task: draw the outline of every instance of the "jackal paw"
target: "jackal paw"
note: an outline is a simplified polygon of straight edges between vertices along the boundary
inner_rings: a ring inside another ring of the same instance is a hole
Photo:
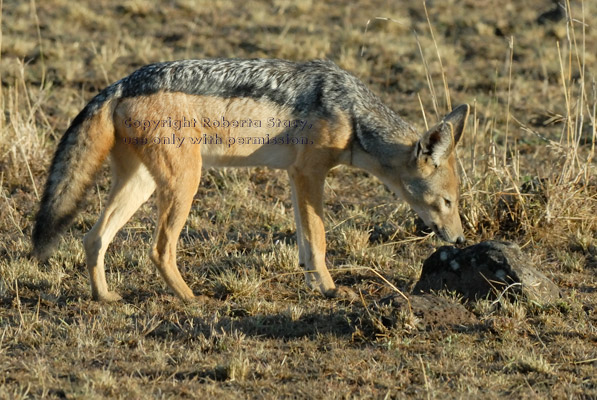
[[[108,291],[108,292],[100,294],[94,295],[94,300],[106,303],[118,302],[118,301],[122,300],[122,297],[117,293],[113,291]]]
[[[352,302],[357,301],[361,298],[359,296],[351,287],[340,285],[333,289],[325,293],[325,296],[329,298],[334,298],[338,299]]]
[[[206,295],[201,294],[199,295],[195,295],[193,294],[192,296],[186,295],[188,296],[182,297],[178,296],[178,299],[183,302],[187,304],[206,304],[214,301],[214,299]]]

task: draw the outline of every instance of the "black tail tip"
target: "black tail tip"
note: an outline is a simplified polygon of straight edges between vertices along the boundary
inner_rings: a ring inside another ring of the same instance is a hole
[[[52,254],[54,250],[57,246],[59,241],[59,235],[49,235],[44,232],[42,235],[38,229],[34,229],[32,237],[32,246],[31,250],[29,254],[30,258],[35,259],[41,262],[45,262]]]
[[[33,245],[29,254],[29,258],[38,260],[40,262],[45,262],[49,259],[52,254],[54,247],[55,246],[45,246]]]

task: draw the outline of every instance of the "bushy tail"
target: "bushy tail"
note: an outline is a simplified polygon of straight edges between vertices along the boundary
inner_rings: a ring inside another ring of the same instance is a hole
[[[32,255],[41,260],[48,258],[56,246],[61,236],[82,208],[86,193],[92,184],[95,176],[114,144],[115,139],[113,118],[113,114],[120,88],[118,83],[107,88],[95,97],[76,117],[61,139],[53,159],[33,231],[32,238],[33,246]]]

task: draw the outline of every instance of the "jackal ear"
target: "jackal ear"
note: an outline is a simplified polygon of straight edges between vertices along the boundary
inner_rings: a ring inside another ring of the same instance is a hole
[[[431,161],[436,167],[440,164],[441,160],[448,157],[459,141],[462,135],[469,114],[470,108],[466,103],[455,108],[448,114],[444,117],[440,123],[425,133],[417,143],[415,149],[415,159],[419,162],[427,162]]]
[[[460,139],[464,130],[468,117],[470,110],[469,104],[462,104],[453,109],[452,111],[443,118],[443,121],[451,123],[453,127],[453,143],[455,147]]]
[[[432,164],[437,167],[440,164],[441,160],[447,157],[453,149],[453,127],[451,123],[443,121],[425,133],[415,145],[415,160],[419,163]]]

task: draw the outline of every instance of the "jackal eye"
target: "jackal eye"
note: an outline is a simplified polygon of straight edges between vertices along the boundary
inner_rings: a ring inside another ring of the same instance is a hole
[[[452,205],[452,201],[446,198],[444,198],[444,203],[447,208],[450,208]]]

